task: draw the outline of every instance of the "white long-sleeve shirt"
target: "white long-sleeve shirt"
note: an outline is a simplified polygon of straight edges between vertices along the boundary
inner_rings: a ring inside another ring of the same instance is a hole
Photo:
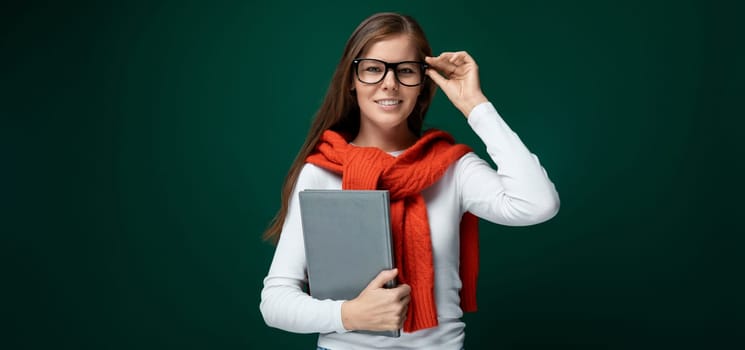
[[[269,272],[264,280],[260,308],[267,325],[296,333],[320,333],[318,345],[330,349],[462,349],[464,341],[464,324],[460,319],[463,313],[460,307],[459,244],[459,226],[463,212],[470,212],[483,219],[502,225],[521,226],[535,224],[551,219],[559,210],[559,195],[536,156],[532,154],[496,111],[491,103],[485,102],[475,107],[468,116],[468,123],[484,143],[488,153],[499,169],[494,169],[485,161],[473,153],[468,153],[452,165],[436,183],[422,192],[426,204],[430,227],[433,257],[435,297],[439,326],[410,333],[402,332],[400,339],[345,331],[342,323],[341,306],[344,300],[317,300],[302,290],[307,282],[305,254],[297,192],[307,189],[341,189],[341,176],[311,164],[304,164],[291,196],[287,215]],[[390,153],[396,156],[404,151]]]

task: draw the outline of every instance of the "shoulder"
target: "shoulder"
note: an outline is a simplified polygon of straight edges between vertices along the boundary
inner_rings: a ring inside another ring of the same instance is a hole
[[[334,172],[328,170],[311,163],[305,163],[301,169],[299,176],[304,177],[316,178],[319,177],[321,178],[329,176],[337,176]]]
[[[465,154],[454,164],[454,168],[456,172],[466,171],[470,168],[475,165],[479,165],[486,164],[488,165],[485,160],[484,160],[472,151]]]

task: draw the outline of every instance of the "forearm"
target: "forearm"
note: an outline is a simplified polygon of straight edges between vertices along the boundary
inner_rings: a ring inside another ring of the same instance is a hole
[[[262,291],[260,309],[265,322],[269,326],[296,333],[316,333],[345,332],[341,320],[341,308],[343,301],[325,300],[318,300],[305,293],[296,282],[286,278],[268,277],[265,281],[265,285]]]

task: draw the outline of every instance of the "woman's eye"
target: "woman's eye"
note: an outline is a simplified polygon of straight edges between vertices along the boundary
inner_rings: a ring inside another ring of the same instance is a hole
[[[412,69],[408,68],[402,68],[404,69],[399,69],[398,72],[400,74],[412,74],[415,72]]]
[[[366,71],[370,72],[374,72],[376,73],[381,71],[379,67],[370,67],[366,68]]]

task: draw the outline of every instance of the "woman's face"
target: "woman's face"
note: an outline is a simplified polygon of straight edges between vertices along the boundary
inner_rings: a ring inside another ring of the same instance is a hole
[[[412,87],[403,85],[396,79],[393,69],[389,69],[382,81],[375,83],[364,83],[357,78],[357,74],[353,73],[354,85],[356,96],[360,111],[360,119],[361,128],[372,127],[382,129],[393,129],[399,127],[407,127],[406,121],[415,106],[421,90],[421,85]],[[402,34],[378,41],[369,46],[360,56],[360,58],[374,59],[390,63],[409,61],[420,61],[416,47],[408,35]],[[372,61],[366,61],[373,64],[364,66],[358,65],[358,70],[362,75],[366,71],[373,73],[380,71],[379,63]],[[419,74],[419,72],[411,72],[407,67],[398,66],[399,78],[406,82],[405,74],[409,74],[409,80],[412,74]]]

